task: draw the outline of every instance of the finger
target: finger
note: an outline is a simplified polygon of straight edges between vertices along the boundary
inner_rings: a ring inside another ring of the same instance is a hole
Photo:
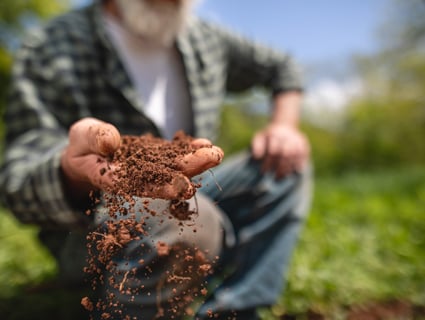
[[[307,164],[310,152],[310,147],[308,141],[304,136],[300,136],[297,140],[293,147],[291,151],[286,154],[288,154],[290,159],[292,159],[293,165],[295,171],[301,171],[304,167]]]
[[[275,137],[270,137],[267,139],[267,143],[265,152],[265,156],[262,163],[262,170],[263,172],[274,171],[279,161],[279,160],[282,156],[282,145],[279,139]]]
[[[190,178],[203,172],[211,168],[220,164],[224,156],[222,149],[216,146],[212,146],[210,147],[203,147],[185,156],[178,161],[178,165],[183,174]]]
[[[70,146],[75,156],[79,156],[93,153],[105,156],[112,154],[120,146],[121,140],[119,132],[114,126],[94,118],[84,118],[72,125],[69,132]]]
[[[112,155],[119,147],[121,143],[120,135],[117,129],[112,125],[107,123],[103,123],[98,125],[94,125],[89,128],[89,142],[90,148],[93,153],[99,154],[105,156]]]
[[[281,158],[281,159],[277,165],[276,166],[275,172],[275,176],[277,180],[281,179],[287,175],[295,170],[295,164],[293,159],[289,158]]]
[[[256,159],[260,159],[264,157],[266,148],[266,140],[264,136],[259,133],[255,135],[252,141],[251,146],[252,156]]]
[[[298,140],[287,140],[286,144],[282,144],[281,149],[280,156],[276,161],[275,167],[276,179],[280,179],[289,174],[295,171],[299,168],[301,159],[302,147]]]

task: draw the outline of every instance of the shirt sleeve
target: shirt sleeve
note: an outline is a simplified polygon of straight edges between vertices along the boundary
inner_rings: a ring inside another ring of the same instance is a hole
[[[223,28],[215,26],[215,31],[219,35],[221,44],[224,47],[227,60],[227,89],[231,92],[238,92],[246,90],[256,86],[262,87],[274,94],[285,91],[290,91],[294,90],[299,91],[303,91],[303,82],[301,68],[291,55],[247,38],[235,32],[231,32]]]
[[[67,201],[61,176],[60,161],[60,156],[67,143],[67,133],[68,129],[58,118],[55,114],[59,113],[60,103],[54,94],[55,86],[56,70],[48,55],[49,49],[42,45],[46,34],[40,32],[27,39],[16,53],[11,85],[10,98],[4,116],[4,122],[6,127],[2,166],[0,170],[0,191],[2,204],[12,212],[21,222],[35,224],[45,227],[62,228],[73,228],[87,225],[89,221],[82,209],[86,204],[71,204]]]

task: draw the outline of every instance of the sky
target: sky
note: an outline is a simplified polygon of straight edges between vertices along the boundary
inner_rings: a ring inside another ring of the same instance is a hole
[[[293,54],[303,64],[319,63],[324,61],[344,59],[354,53],[365,53],[372,52],[378,46],[376,33],[392,0],[252,0],[201,0],[197,10],[199,15],[229,27],[234,30],[256,40]],[[90,2],[90,0],[71,0],[77,6]]]
[[[288,51],[303,63],[311,63],[348,56],[355,52],[370,52],[376,48],[376,31],[385,14],[386,8],[392,0],[268,0],[264,1],[244,0],[205,0],[199,9],[201,15],[216,20],[258,40]]]
[[[352,55],[372,53],[379,48],[378,30],[386,19],[393,0],[252,0],[200,0],[197,10],[198,15],[218,23],[255,40],[291,54],[307,70],[306,79],[309,86],[313,86],[309,101],[325,100],[319,103],[332,105],[332,108],[338,108],[358,87],[358,80],[350,78],[348,70]],[[86,4],[92,0],[70,0],[77,6]]]

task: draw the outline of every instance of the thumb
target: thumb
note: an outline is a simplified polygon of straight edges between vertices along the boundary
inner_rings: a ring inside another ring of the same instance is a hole
[[[103,156],[111,155],[115,150],[119,148],[121,141],[120,133],[113,125],[94,118],[83,118],[72,125],[69,132],[69,145],[74,151],[74,156],[80,156],[93,153]]]

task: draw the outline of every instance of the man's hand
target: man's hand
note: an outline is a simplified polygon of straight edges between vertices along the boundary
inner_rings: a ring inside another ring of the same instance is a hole
[[[119,131],[112,125],[93,118],[85,118],[72,125],[69,131],[69,144],[62,153],[61,162],[61,166],[64,177],[64,183],[67,190],[71,197],[76,200],[85,198],[91,190],[105,190],[113,186],[115,177],[114,168],[108,161],[111,155],[120,147],[121,141],[121,137]],[[176,159],[177,165],[181,169],[183,180],[189,181],[190,178],[219,164],[223,157],[223,152],[220,148],[213,146],[209,140],[205,139],[195,139],[192,143],[197,149],[196,151],[183,157]],[[186,190],[174,190],[177,188],[189,188],[191,183],[177,183],[172,186],[165,186],[161,192],[161,197],[166,198],[172,198],[176,194],[184,194]],[[157,194],[146,195],[159,198]],[[158,190],[158,188],[152,188],[152,190]]]
[[[306,137],[296,128],[292,126],[279,124],[271,124],[255,135],[252,142],[252,153],[254,158],[262,161],[262,166],[263,172],[271,171],[275,173],[277,180],[292,172],[301,170],[308,160],[310,149],[309,143]]]
[[[120,134],[116,128],[112,125],[93,118],[85,118],[72,125],[69,131],[69,144],[62,153],[61,162],[61,166],[64,178],[64,184],[67,192],[71,198],[77,201],[80,199],[86,198],[91,190],[103,189],[112,182],[112,176],[109,170],[106,175],[100,175],[108,165],[107,157],[119,148],[121,141]]]

